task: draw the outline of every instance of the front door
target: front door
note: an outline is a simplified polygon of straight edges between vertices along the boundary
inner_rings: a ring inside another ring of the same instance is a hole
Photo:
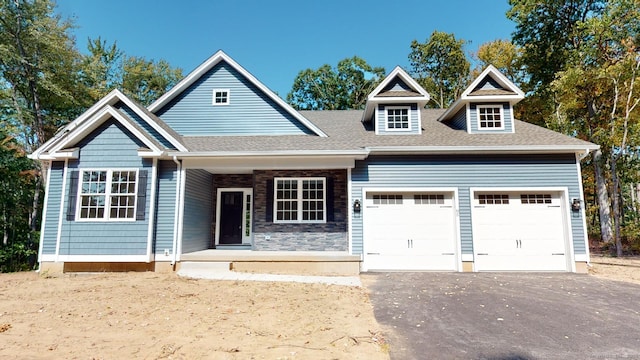
[[[219,244],[229,245],[234,244],[242,244],[243,234],[243,191],[225,191],[221,193],[220,216],[220,221]]]

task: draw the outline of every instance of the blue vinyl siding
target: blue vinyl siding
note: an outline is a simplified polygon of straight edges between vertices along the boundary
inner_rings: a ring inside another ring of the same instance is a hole
[[[157,184],[156,207],[155,232],[154,253],[159,254],[163,254],[165,250],[172,251],[174,234],[175,212],[177,211],[176,200],[176,189],[177,179],[176,164],[172,161],[158,161],[158,167]]]
[[[254,85],[225,62],[220,62],[187,89],[169,103],[155,113],[167,124],[182,135],[198,136],[223,135],[277,135],[312,134],[312,132],[263,93]],[[229,89],[229,105],[212,106],[213,89]]]
[[[495,103],[473,103],[469,105],[470,107],[470,121],[471,133],[508,133],[513,132],[513,124],[512,109],[509,103],[501,103],[503,109],[503,113],[504,129],[496,130],[491,130],[479,129],[477,105],[498,105]]]
[[[46,218],[42,229],[43,235],[42,254],[55,254],[56,248],[60,206],[64,173],[64,162],[58,161],[52,163],[50,170],[50,175],[46,190],[48,194],[46,214]]]
[[[118,102],[114,107],[124,113],[128,118],[132,120],[139,126],[148,134],[165,147],[169,149],[175,149],[175,147],[146,121],[141,118],[137,113],[127,106],[122,102]]]
[[[575,156],[571,154],[559,154],[557,155],[529,155],[521,157],[507,156],[450,156],[394,157],[373,156],[366,160],[356,162],[356,166],[352,171],[352,199],[363,199],[363,187],[391,187],[395,188],[410,187],[452,187],[458,190],[461,248],[463,254],[473,254],[473,244],[471,222],[471,210],[470,187],[566,187],[569,191],[569,199],[582,198],[579,189],[579,180]],[[580,214],[571,212],[571,225],[574,244],[574,253],[585,254],[584,231]],[[362,254],[362,228],[363,218],[366,214],[366,208],[361,217],[354,216],[352,226],[353,254]]]
[[[209,172],[202,170],[193,170],[189,169],[186,173],[184,215],[182,246],[182,252],[186,253],[200,250],[204,250],[210,247],[211,243],[212,218],[213,212],[212,208],[213,202],[213,176]]]
[[[64,199],[65,203],[63,208],[65,212],[61,232],[60,255],[146,255],[151,182],[147,181],[145,212],[145,220],[129,221],[67,221],[66,213],[68,206],[70,186],[70,181],[67,180]],[[141,144],[127,129],[115,121],[107,121],[77,144],[80,149],[80,156],[78,160],[69,161],[69,172],[90,168],[108,169],[119,168],[132,168],[145,169],[151,174],[151,161],[137,156],[137,151]]]
[[[466,106],[465,106],[457,112],[455,116],[452,118],[451,123],[456,129],[465,130],[467,130],[466,113]]]
[[[397,104],[389,105],[379,104],[378,107],[378,117],[376,121],[376,125],[378,130],[378,134],[383,135],[414,135],[420,133],[420,125],[419,113],[418,109],[417,104]],[[409,118],[411,129],[410,131],[386,131],[386,122],[387,118],[386,113],[386,107],[406,107],[410,107]]]

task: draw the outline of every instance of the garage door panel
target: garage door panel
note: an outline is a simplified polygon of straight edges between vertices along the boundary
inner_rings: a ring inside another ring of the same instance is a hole
[[[457,269],[456,244],[456,230],[455,213],[452,194],[432,193],[422,193],[368,194],[363,214],[365,231],[365,268],[372,270],[453,270]]]
[[[537,271],[567,271],[566,236],[566,228],[560,193],[544,192],[532,193],[513,192],[484,195],[480,193],[474,194],[474,205],[472,217],[474,242],[475,268],[480,271],[524,270]]]

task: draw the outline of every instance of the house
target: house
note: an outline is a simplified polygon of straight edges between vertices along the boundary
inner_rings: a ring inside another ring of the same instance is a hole
[[[222,51],[218,51],[146,109],[115,89],[30,155],[49,166],[39,253],[40,269],[54,271],[140,269],[166,272],[194,262],[220,262],[240,271],[308,272],[340,274],[380,270],[490,271],[552,271],[585,272],[589,260],[580,161],[598,146],[514,119],[512,106],[524,98],[523,92],[491,65],[481,73],[448,110],[424,109],[430,95],[400,67],[395,68],[368,97],[364,111],[296,111]]]

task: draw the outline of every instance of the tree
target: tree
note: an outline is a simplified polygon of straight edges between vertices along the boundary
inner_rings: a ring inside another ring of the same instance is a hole
[[[508,40],[497,39],[480,45],[477,52],[473,56],[477,61],[477,65],[473,72],[471,77],[476,78],[490,63],[519,87],[524,83],[525,75],[522,65],[522,48]]]
[[[124,93],[145,106],[149,105],[177,83],[183,77],[181,68],[172,68],[168,62],[162,59],[158,61],[150,60],[140,57],[132,56],[128,56],[123,60],[122,79],[122,90]]]
[[[385,70],[381,67],[372,67],[359,57],[356,56],[339,61],[335,69],[326,63],[317,69],[306,69],[298,73],[294,81],[291,92],[287,96],[287,102],[297,109],[304,110],[330,110],[363,109],[366,102],[367,95],[378,85],[385,75]]]
[[[87,49],[89,53],[83,56],[82,63],[82,81],[87,90],[89,103],[88,106],[102,98],[112,90],[121,86],[122,82],[122,60],[124,53],[118,48],[115,42],[110,45],[100,37],[96,39],[88,39]]]
[[[453,34],[438,31],[434,31],[425,43],[420,43],[416,40],[412,41],[409,57],[411,69],[411,73],[424,88],[431,94],[436,106],[440,108],[445,108],[458,98],[468,82],[470,66],[463,49],[465,40],[457,40]]]
[[[557,121],[565,124],[568,130],[601,145],[601,152],[597,153],[594,162],[599,202],[602,237],[605,242],[614,240],[617,256],[622,255],[623,197],[622,189],[627,187],[620,182],[631,172],[637,174],[640,170],[637,166],[637,149],[640,144],[640,91],[639,87],[640,65],[640,9],[636,0],[610,0],[598,15],[590,17],[579,23],[577,28],[582,34],[585,43],[579,57],[575,57],[566,70],[558,73],[552,88],[557,95],[558,104]],[[610,228],[611,224],[601,224],[609,220],[611,212],[613,216],[613,232]],[[609,169],[608,175],[604,170]]]

